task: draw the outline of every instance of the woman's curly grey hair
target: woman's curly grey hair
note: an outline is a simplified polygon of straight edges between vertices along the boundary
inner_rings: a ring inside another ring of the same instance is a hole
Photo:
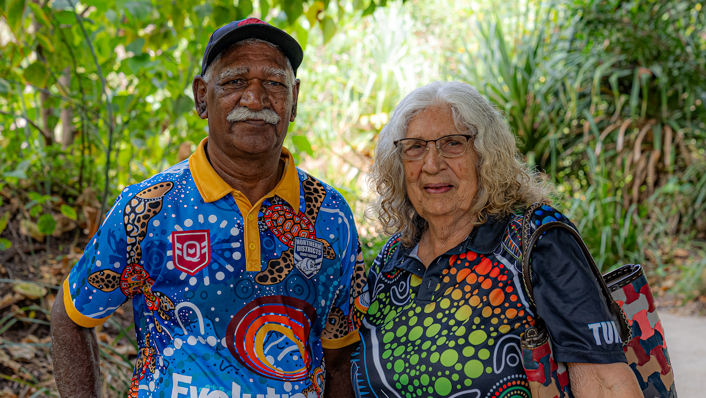
[[[534,202],[543,201],[550,203],[551,186],[544,181],[539,173],[531,171],[520,158],[515,139],[505,119],[500,112],[469,85],[461,82],[437,82],[416,89],[401,101],[388,124],[383,128],[378,138],[370,180],[371,188],[379,195],[372,208],[387,234],[401,233],[402,244],[409,247],[417,243],[428,223],[419,216],[407,194],[402,160],[393,142],[404,138],[410,121],[423,110],[434,107],[447,108],[452,111],[454,123],[458,130],[473,135],[472,144],[478,156],[477,172],[478,180],[478,189],[469,212],[477,215],[476,225],[484,223],[489,217],[504,218]]]

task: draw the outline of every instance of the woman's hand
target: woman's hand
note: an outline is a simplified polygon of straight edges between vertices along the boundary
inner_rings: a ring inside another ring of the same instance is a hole
[[[573,393],[576,398],[643,398],[643,395],[634,373],[628,365],[624,363],[602,364],[574,363],[569,363],[568,365],[571,388]]]

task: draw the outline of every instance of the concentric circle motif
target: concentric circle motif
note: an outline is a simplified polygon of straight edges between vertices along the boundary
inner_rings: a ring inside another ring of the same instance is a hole
[[[288,294],[297,298],[307,301],[314,301],[316,292],[316,288],[312,282],[299,275],[292,275],[290,274],[286,281],[286,290]]]
[[[254,284],[251,280],[247,279],[242,279],[236,283],[233,289],[235,294],[239,298],[244,299],[248,299],[253,295],[254,291]]]
[[[489,398],[531,398],[530,388],[525,376],[523,375],[510,375],[497,382],[486,396]]]
[[[226,334],[226,345],[233,357],[250,370],[266,378],[285,381],[300,381],[308,378],[312,365],[312,355],[308,341],[311,325],[316,321],[316,311],[308,302],[288,296],[269,296],[257,298],[241,309],[229,323]]]

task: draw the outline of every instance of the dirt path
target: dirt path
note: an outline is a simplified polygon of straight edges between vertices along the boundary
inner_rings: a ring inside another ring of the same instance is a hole
[[[660,316],[667,340],[670,357],[673,367],[676,386],[679,398],[702,398],[706,397],[705,381],[706,377],[706,317],[690,317],[674,315],[666,312],[660,312]]]

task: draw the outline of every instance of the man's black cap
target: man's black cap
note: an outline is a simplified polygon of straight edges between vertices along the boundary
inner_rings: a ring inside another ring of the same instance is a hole
[[[296,76],[297,70],[303,59],[303,50],[297,41],[284,31],[256,18],[249,18],[243,20],[235,21],[219,28],[212,34],[206,47],[202,62],[201,75],[204,75],[208,67],[217,56],[233,44],[240,41],[252,38],[260,39],[276,45],[289,60]]]

